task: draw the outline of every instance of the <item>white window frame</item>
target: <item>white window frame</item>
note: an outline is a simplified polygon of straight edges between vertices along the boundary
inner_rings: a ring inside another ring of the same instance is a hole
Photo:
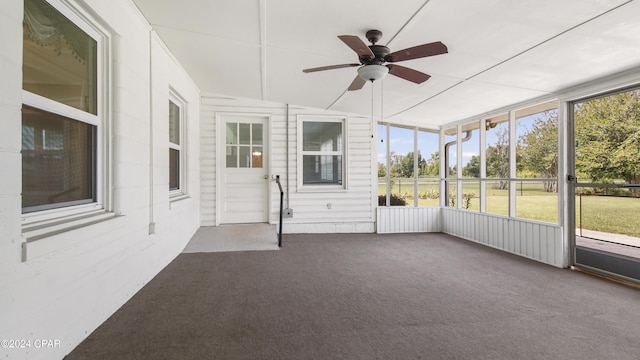
[[[322,116],[298,115],[298,122],[297,150],[298,156],[298,189],[301,191],[328,192],[337,191],[343,191],[348,189],[347,178],[347,151],[348,147],[347,140],[348,124],[347,117],[341,116]],[[306,155],[340,155],[342,158],[342,184],[338,185],[329,184],[309,185],[304,185],[304,176],[303,157]],[[342,151],[303,151],[303,127],[305,122],[315,122],[338,123],[342,124],[342,143],[343,141]]]
[[[74,228],[78,226],[77,216],[86,213],[97,214],[95,210],[112,211],[110,186],[111,180],[111,162],[108,132],[110,121],[110,95],[107,90],[110,77],[110,48],[111,40],[106,29],[91,17],[89,13],[80,8],[59,0],[44,0],[96,41],[96,92],[97,106],[95,115],[31,92],[22,89],[22,104],[41,110],[63,116],[75,121],[79,121],[96,127],[96,153],[95,166],[96,170],[95,179],[95,201],[90,203],[36,211],[22,214],[23,235],[28,232],[29,227],[49,223],[56,219],[57,229],[51,232],[55,233],[68,220]],[[88,218],[87,223],[93,223],[95,220]],[[39,232],[43,234],[46,229]]]
[[[187,150],[186,141],[186,122],[187,110],[186,101],[174,90],[170,88],[169,95],[169,101],[179,108],[179,122],[178,120],[179,128],[179,144],[172,143],[169,138],[168,142],[169,148],[179,151],[179,167],[178,188],[173,190],[169,189],[169,195],[171,200],[176,200],[186,195],[187,195],[187,163],[186,148]],[[169,133],[166,134],[169,137]]]

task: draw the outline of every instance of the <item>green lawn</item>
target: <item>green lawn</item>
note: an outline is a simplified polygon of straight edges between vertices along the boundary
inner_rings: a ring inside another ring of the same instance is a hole
[[[631,236],[640,237],[640,228],[636,224],[636,214],[640,213],[640,198],[590,195],[592,196],[576,196],[576,222],[578,227],[591,230],[629,235]],[[557,193],[551,193],[543,191],[542,183],[526,182],[516,184],[516,213],[517,217],[553,223],[558,223],[558,216]],[[494,189],[493,184],[487,183],[487,213],[508,215],[508,190]],[[439,195],[439,186],[437,182],[426,184],[420,184],[418,206],[439,206],[439,199],[433,197]],[[392,187],[392,193],[405,198],[409,206],[413,206],[413,183],[410,179],[401,181],[395,180]],[[479,210],[479,182],[464,182],[463,187],[463,194],[474,194],[469,203],[469,210]],[[385,194],[385,185],[383,180],[377,188],[380,195]],[[423,197],[430,194],[431,198]],[[455,188],[455,181],[451,186]],[[582,208],[582,218],[580,213]]]
[[[623,234],[636,237],[640,237],[640,228],[637,224],[637,214],[640,213],[640,198],[628,197],[606,196],[591,195],[589,196],[576,196],[576,223],[579,228],[582,222],[582,227],[586,229],[605,232]],[[582,213],[580,210],[580,202],[582,202]]]

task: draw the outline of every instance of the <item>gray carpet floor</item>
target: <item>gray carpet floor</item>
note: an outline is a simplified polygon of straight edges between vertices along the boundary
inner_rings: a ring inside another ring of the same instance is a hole
[[[358,235],[285,235],[281,251],[260,251],[181,254],[125,305],[68,355],[67,360],[97,359],[640,359],[640,290],[575,271],[559,269],[443,234]]]

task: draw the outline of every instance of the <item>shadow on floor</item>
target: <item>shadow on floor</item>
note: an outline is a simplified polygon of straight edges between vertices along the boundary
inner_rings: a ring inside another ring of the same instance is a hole
[[[275,225],[265,224],[242,224],[238,225],[225,225],[199,228],[183,251],[183,253],[199,253],[239,251],[270,250],[278,250],[278,240]]]

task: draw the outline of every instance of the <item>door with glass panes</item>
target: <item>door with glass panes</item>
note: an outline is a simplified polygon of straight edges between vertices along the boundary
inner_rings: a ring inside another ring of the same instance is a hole
[[[570,229],[575,232],[573,237],[574,265],[579,268],[640,283],[640,228],[637,220],[640,209],[640,128],[640,88],[636,87],[576,101],[570,104],[569,123],[573,129],[571,141],[574,145],[572,151],[574,172],[568,177],[574,193],[570,197],[572,213],[570,217]]]
[[[220,195],[220,224],[255,223],[268,222],[268,189],[269,184],[267,154],[267,135],[268,117],[247,115],[229,115],[222,118],[221,124],[223,147],[220,151],[224,156],[218,158],[222,162],[219,167]]]

